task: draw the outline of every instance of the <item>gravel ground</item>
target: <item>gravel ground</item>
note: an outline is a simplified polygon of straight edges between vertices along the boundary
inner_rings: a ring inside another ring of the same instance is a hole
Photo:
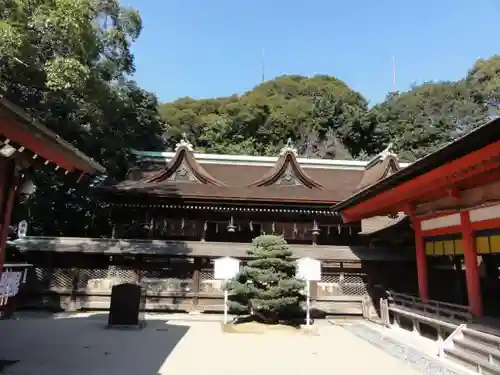
[[[348,328],[318,322],[319,336],[312,336],[290,332],[271,331],[264,334],[223,334],[219,322],[207,321],[188,317],[184,320],[178,317],[167,322],[168,316],[153,315],[148,317],[148,323],[143,330],[121,330],[105,329],[106,315],[77,314],[72,316],[44,317],[24,317],[16,321],[0,321],[0,331],[3,338],[0,342],[0,359],[20,360],[2,372],[7,375],[164,375],[198,375],[202,373],[222,375],[277,375],[332,374],[367,375],[376,374],[393,375],[413,375],[422,374],[406,362],[398,359],[373,345]]]

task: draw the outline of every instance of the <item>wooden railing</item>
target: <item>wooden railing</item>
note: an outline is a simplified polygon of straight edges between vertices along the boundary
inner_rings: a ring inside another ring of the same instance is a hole
[[[118,284],[140,282],[144,289],[147,310],[164,310],[205,311],[214,312],[223,310],[223,293],[220,280],[213,280],[213,271],[211,267],[199,269],[199,264],[195,263],[184,264],[180,262],[175,268],[168,264],[144,264],[147,268],[137,268],[112,264],[91,268],[65,268],[37,267],[32,269],[28,276],[28,282],[21,292],[18,303],[18,307],[33,308],[49,308],[69,310],[82,309],[107,309],[109,305],[112,287]],[[317,292],[312,288],[312,306],[320,314],[361,314],[363,300],[367,297],[366,286],[360,272],[350,273],[337,270],[327,274],[340,286],[330,294]],[[343,277],[338,276],[342,273]]]
[[[405,318],[412,322],[412,329],[414,332],[421,333],[421,323],[436,329],[438,342],[441,343],[455,330],[462,324],[471,322],[473,317],[470,308],[467,306],[439,301],[431,300],[424,301],[420,298],[412,295],[389,291],[386,296],[380,300],[381,319],[386,327],[401,327],[401,318]]]
[[[468,306],[432,300],[428,300],[424,302],[421,298],[407,294],[390,291],[387,296],[387,298],[389,309],[396,308],[407,310],[417,313],[421,313],[424,315],[431,315],[435,318],[463,322],[470,322],[472,319],[472,314],[470,309]]]

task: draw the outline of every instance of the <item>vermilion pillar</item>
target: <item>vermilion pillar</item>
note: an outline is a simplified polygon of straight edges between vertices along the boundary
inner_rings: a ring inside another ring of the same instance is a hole
[[[428,271],[426,255],[425,251],[425,247],[424,238],[422,233],[420,221],[413,219],[412,222],[415,235],[416,260],[418,281],[419,295],[422,300],[426,302],[429,298],[428,289]]]
[[[469,305],[474,316],[482,316],[483,310],[481,291],[480,284],[479,269],[477,259],[477,253],[470,219],[469,212],[463,212],[460,214],[461,220],[461,227],[464,256],[467,289]]]

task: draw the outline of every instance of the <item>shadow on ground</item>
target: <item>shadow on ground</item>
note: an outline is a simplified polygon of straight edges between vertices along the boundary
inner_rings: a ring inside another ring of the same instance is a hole
[[[175,323],[169,323],[165,320],[148,319],[146,326],[142,330],[106,329],[107,314],[96,314],[89,316],[78,314],[60,316],[47,314],[33,314],[29,316],[24,315],[18,320],[10,320],[0,321],[0,331],[4,339],[0,340],[0,361],[19,361],[4,368],[1,374],[74,375],[110,375],[114,374],[127,375],[158,375],[163,364],[179,342],[189,330],[188,326]]]

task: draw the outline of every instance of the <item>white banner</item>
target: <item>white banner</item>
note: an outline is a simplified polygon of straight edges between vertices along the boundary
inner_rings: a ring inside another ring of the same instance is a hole
[[[214,265],[214,279],[221,280],[229,280],[236,277],[240,269],[240,262],[237,258],[225,257],[216,259],[215,258]]]
[[[6,271],[2,273],[0,280],[0,296],[12,297],[18,294],[23,272]]]
[[[309,281],[321,281],[321,262],[315,259],[309,258],[301,258],[297,260],[297,269],[296,278],[303,279]]]

